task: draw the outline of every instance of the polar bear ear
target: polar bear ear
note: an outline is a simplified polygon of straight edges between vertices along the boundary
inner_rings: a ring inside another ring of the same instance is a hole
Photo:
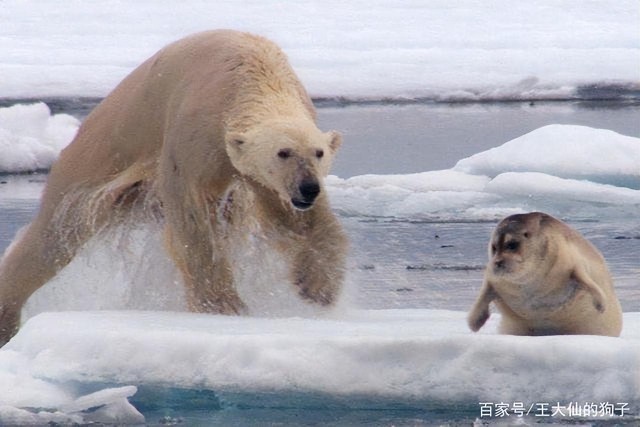
[[[329,146],[333,153],[335,153],[341,145],[342,143],[342,136],[339,132],[335,131],[331,131],[327,133],[330,139],[329,142]]]
[[[228,132],[225,136],[225,141],[228,147],[231,148],[240,149],[246,142],[246,137],[244,134],[237,132]]]

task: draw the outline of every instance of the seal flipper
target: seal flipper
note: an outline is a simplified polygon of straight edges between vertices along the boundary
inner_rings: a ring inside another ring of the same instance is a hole
[[[593,299],[593,304],[597,311],[601,313],[605,311],[605,305],[606,297],[598,284],[594,282],[584,270],[582,266],[578,266],[571,272],[571,279],[578,283],[579,287],[590,293]]]
[[[473,332],[477,332],[486,322],[489,319],[490,315],[489,305],[497,296],[491,284],[485,280],[479,295],[468,314],[467,321],[469,327]]]

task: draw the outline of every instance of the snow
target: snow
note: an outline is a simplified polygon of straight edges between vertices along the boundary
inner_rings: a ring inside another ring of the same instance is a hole
[[[130,71],[165,44],[194,32],[217,28],[233,28],[262,34],[280,44],[313,97],[382,98],[421,98],[455,100],[568,98],[597,95],[598,87],[638,90],[640,78],[640,40],[637,35],[640,8],[635,0],[621,0],[614,3],[576,0],[557,2],[552,0],[514,3],[508,0],[411,1],[394,3],[366,0],[317,2],[309,0],[294,3],[220,0],[214,3],[198,0],[180,2],[143,0],[124,4],[117,0],[95,2],[42,0],[4,0],[0,12],[0,97],[87,96],[104,96]]]
[[[125,386],[103,389],[89,395],[78,395],[73,382],[100,384],[145,384],[214,390],[220,393],[232,390],[324,393],[341,397],[361,396],[417,402],[444,401],[451,403],[506,402],[610,402],[636,403],[640,401],[640,314],[625,313],[625,328],[622,338],[586,336],[512,337],[495,335],[496,314],[480,335],[466,330],[465,313],[439,310],[351,310],[319,318],[264,318],[232,317],[183,313],[137,312],[65,312],[41,314],[29,320],[18,335],[0,351],[0,400],[5,406],[0,408],[0,422],[27,415],[42,422],[56,416],[87,422],[95,413],[86,413],[86,408],[118,406],[117,416],[120,421],[133,422],[141,416],[124,402],[135,392],[135,387]],[[40,408],[38,412],[18,413],[16,408]]]
[[[594,129],[582,126],[550,125],[535,130],[500,146],[459,161],[453,170],[476,175],[484,175],[493,177],[505,172],[539,172],[565,178],[572,178],[630,187],[636,189],[640,189],[640,139],[619,134],[608,129]]]
[[[346,215],[430,219],[434,218],[484,220],[496,219],[518,211],[529,210],[544,210],[553,204],[555,210],[579,218],[593,218],[605,211],[610,215],[621,217],[638,210],[640,199],[640,138],[625,136],[612,131],[573,125],[548,125],[497,147],[461,160],[451,169],[404,175],[363,175],[345,179],[329,177],[328,186],[334,207]]]
[[[51,115],[51,111],[47,105],[41,102],[32,104],[18,104],[10,107],[0,108],[0,151],[2,155],[0,159],[0,173],[15,173],[49,169],[63,148],[73,139],[80,123],[76,118],[66,114]]]

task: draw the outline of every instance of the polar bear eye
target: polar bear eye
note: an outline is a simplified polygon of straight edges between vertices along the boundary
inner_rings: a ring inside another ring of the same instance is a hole
[[[315,156],[319,159],[321,159],[324,155],[324,151],[321,149],[317,149],[315,153]]]
[[[286,159],[290,157],[291,157],[292,151],[291,153],[291,149],[282,149],[278,151],[277,155],[282,159]]]

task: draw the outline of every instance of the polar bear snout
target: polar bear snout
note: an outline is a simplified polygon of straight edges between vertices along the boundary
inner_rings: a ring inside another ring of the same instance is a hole
[[[316,198],[320,192],[320,187],[319,183],[315,180],[308,180],[302,182],[299,187],[300,194],[305,200],[313,202]]]
[[[308,209],[312,206],[320,192],[321,188],[319,183],[316,179],[312,178],[305,179],[299,184],[298,189],[299,196],[297,195],[291,199],[291,201],[294,207],[300,210],[304,210]]]

